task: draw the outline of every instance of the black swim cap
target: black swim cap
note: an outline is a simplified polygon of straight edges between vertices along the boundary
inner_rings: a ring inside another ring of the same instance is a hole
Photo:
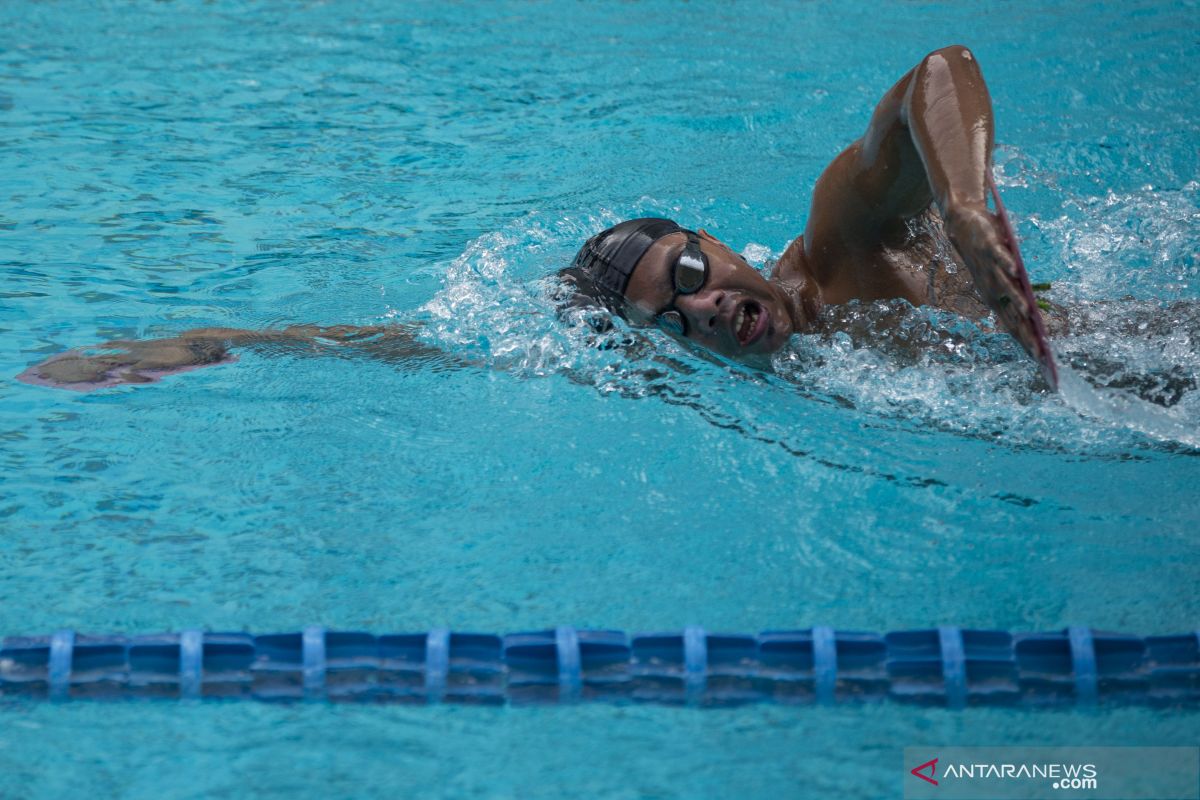
[[[590,238],[579,251],[570,271],[585,278],[605,305],[619,311],[624,301],[624,295],[634,269],[647,250],[660,238],[685,230],[671,220],[660,218],[640,218],[622,222]]]

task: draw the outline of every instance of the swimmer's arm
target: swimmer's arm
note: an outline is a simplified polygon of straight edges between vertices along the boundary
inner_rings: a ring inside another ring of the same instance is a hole
[[[805,235],[810,248],[874,249],[899,230],[903,221],[921,213],[934,201],[944,217],[959,208],[985,208],[986,174],[990,166],[993,135],[991,100],[975,59],[966,47],[952,46],[930,53],[886,93],[877,105],[865,135],[845,149],[822,174],[814,190],[812,217]]]
[[[905,233],[905,222],[935,204],[944,221],[946,232],[971,273],[979,294],[1010,332],[1032,353],[1033,319],[1038,313],[1020,288],[1017,264],[1008,249],[999,220],[987,209],[986,196],[993,144],[993,116],[989,92],[974,56],[966,47],[952,46],[932,52],[887,92],[876,108],[866,134],[840,154],[820,178],[814,190],[811,219],[805,237],[806,256],[814,266],[853,272],[855,265],[878,263],[868,256],[890,243],[900,243]],[[850,275],[847,284],[870,285],[875,276]]]
[[[29,382],[84,391],[122,384],[154,382],[165,375],[229,362],[233,350],[250,347],[259,351],[321,354],[335,351],[359,353],[388,362],[408,364],[425,360],[447,361],[446,353],[419,342],[414,325],[394,324],[366,326],[339,325],[335,326],[295,325],[280,329],[256,330],[229,328],[204,328],[191,330],[170,338],[146,340],[115,340],[90,348],[58,354],[30,368],[20,378]]]

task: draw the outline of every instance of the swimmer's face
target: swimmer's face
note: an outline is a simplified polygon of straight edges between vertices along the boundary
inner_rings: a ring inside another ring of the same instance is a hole
[[[685,338],[720,354],[734,358],[767,354],[779,349],[793,333],[793,323],[785,296],[742,258],[725,245],[702,230],[699,245],[708,262],[708,278],[697,292],[675,296],[674,307],[684,319]],[[675,294],[673,281],[674,267],[687,242],[686,233],[674,233],[656,241],[639,261],[634,270],[625,293],[627,317],[635,324],[656,325],[660,315],[669,307]]]

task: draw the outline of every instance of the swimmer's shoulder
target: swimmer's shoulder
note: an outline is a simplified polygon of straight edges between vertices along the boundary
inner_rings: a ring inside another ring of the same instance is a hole
[[[769,277],[770,280],[788,283],[804,282],[813,279],[808,271],[804,253],[804,245],[803,236],[798,236],[788,245],[773,267]]]

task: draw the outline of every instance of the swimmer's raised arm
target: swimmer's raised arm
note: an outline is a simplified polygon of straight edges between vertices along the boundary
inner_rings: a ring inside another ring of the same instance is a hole
[[[806,259],[829,302],[900,295],[916,303],[924,301],[918,285],[903,285],[903,276],[877,268],[879,252],[905,238],[905,222],[935,204],[942,217],[947,235],[971,273],[980,296],[1027,351],[1037,356],[1035,322],[1038,310],[1021,287],[1021,270],[1008,247],[1002,223],[986,208],[993,143],[993,115],[989,92],[973,54],[963,46],[952,46],[932,52],[897,82],[878,103],[865,135],[842,152],[824,172],[815,186],[811,214],[804,239]]]
[[[25,382],[83,391],[124,384],[153,382],[167,375],[229,362],[236,348],[266,349],[296,353],[328,353],[331,349],[342,348],[394,363],[406,363],[449,359],[444,352],[420,342],[415,336],[416,326],[409,324],[339,326],[295,325],[280,329],[256,330],[229,328],[204,328],[187,331],[177,336],[163,339],[109,341],[91,348],[60,353],[28,369],[18,377]]]

